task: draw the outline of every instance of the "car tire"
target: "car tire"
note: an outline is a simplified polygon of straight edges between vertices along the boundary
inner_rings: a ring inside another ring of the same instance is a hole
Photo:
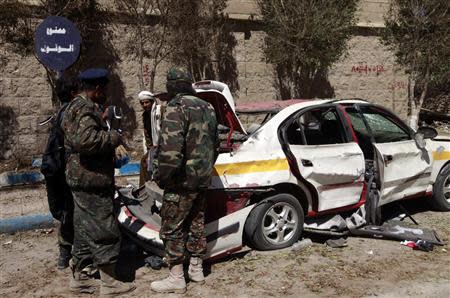
[[[437,177],[433,187],[432,206],[436,209],[440,211],[450,211],[450,164],[445,165]]]
[[[272,250],[284,248],[290,246],[297,241],[303,229],[304,219],[304,214],[302,206],[296,198],[289,194],[278,194],[265,199],[252,209],[248,217],[244,227],[244,236],[247,243],[250,247],[259,250]]]

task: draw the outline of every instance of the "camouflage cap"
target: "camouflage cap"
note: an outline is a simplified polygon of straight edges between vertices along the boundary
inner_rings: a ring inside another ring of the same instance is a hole
[[[192,76],[186,69],[178,67],[173,67],[168,71],[167,76],[167,81],[184,81],[192,84],[193,80]]]

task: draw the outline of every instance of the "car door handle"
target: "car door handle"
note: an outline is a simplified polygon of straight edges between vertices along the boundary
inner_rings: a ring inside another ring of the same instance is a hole
[[[362,154],[358,153],[349,153],[347,152],[342,154],[344,155],[342,156],[347,157],[358,156],[362,156]]]
[[[309,160],[305,159],[301,159],[301,162],[304,167],[313,167],[313,163]]]
[[[383,155],[384,162],[386,165],[392,162],[393,160],[393,156],[391,155]]]

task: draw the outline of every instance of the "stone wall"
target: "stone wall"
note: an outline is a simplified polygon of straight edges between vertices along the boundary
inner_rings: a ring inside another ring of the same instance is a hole
[[[0,51],[7,52],[9,62],[0,70],[0,159],[22,159],[29,162],[30,158],[41,154],[44,148],[47,136],[47,127],[38,127],[37,123],[47,118],[55,109],[51,102],[51,90],[46,78],[45,70],[33,56],[21,57],[15,54],[13,49],[2,47],[0,42]],[[348,53],[330,70],[329,79],[336,96],[341,98],[358,97],[381,104],[405,117],[406,113],[406,78],[393,62],[393,56],[381,45],[377,36],[365,31],[350,39]],[[230,16],[241,22],[234,34],[237,44],[233,51],[237,64],[239,89],[234,93],[237,104],[252,101],[269,101],[277,98],[277,92],[274,86],[275,79],[273,67],[265,62],[262,49],[264,33],[255,29],[254,23],[247,20],[254,14],[252,1],[241,1],[253,14],[242,14],[238,17],[233,12],[234,6],[230,6]],[[90,53],[91,66],[99,67],[109,65],[113,73],[111,85],[111,102],[122,107],[127,117],[124,123],[130,133],[131,144],[140,151],[142,147],[142,136],[141,109],[136,97],[139,91],[137,59],[125,53],[125,37],[127,33],[126,25],[117,24],[115,33],[110,43],[119,59],[112,61],[102,58],[102,53]],[[156,83],[155,87],[156,91],[165,91],[165,73],[170,65],[163,63],[157,71]],[[386,6],[386,1],[362,1],[374,9],[380,9]],[[231,0],[231,4],[240,4]]]

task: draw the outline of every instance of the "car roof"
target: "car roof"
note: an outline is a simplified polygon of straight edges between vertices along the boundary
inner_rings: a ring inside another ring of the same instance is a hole
[[[236,112],[239,113],[275,113],[289,106],[297,103],[301,103],[307,101],[312,101],[307,99],[290,99],[288,100],[279,100],[263,102],[251,102],[240,104],[236,107]]]
[[[280,100],[261,102],[252,102],[240,104],[236,107],[236,112],[239,113],[251,114],[252,113],[276,113],[282,110],[291,106],[295,105],[295,109],[301,108],[309,106],[318,105],[328,102],[330,103],[333,102],[345,104],[364,103],[368,103],[367,101],[360,99],[354,98],[356,99],[296,99]],[[303,105],[296,105],[297,104],[301,104]],[[303,104],[307,103],[306,105]]]

